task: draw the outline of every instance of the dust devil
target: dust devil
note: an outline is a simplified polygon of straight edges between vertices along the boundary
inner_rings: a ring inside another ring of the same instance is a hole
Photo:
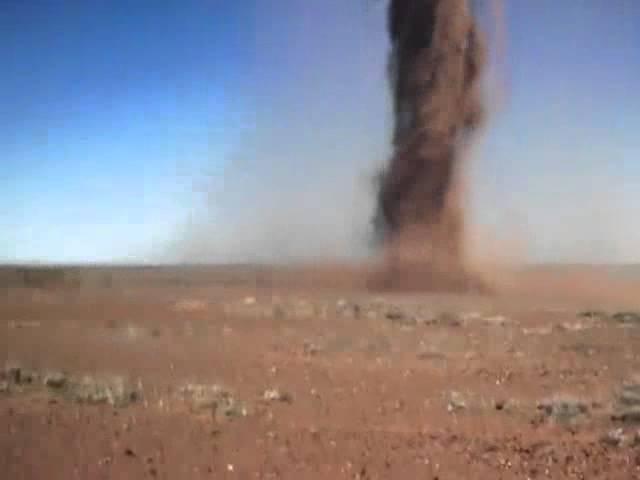
[[[377,198],[377,210],[374,222],[376,236],[388,253],[386,282],[396,283],[408,280],[409,270],[420,271],[418,282],[427,282],[431,288],[437,283],[467,283],[469,275],[465,271],[465,218],[461,192],[461,164],[464,154],[483,122],[484,110],[479,91],[479,82],[485,62],[485,44],[467,0],[391,0],[388,9],[388,32],[391,43],[389,70],[394,115],[393,152],[389,163],[381,175]]]

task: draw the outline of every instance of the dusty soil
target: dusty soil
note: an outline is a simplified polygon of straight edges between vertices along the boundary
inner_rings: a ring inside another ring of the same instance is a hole
[[[8,282],[0,301],[0,315],[6,359],[0,385],[0,470],[6,479],[281,478],[415,479],[640,479],[640,335],[640,317],[634,302],[595,296],[515,294],[504,296],[425,294],[373,294],[355,286],[337,288],[288,273],[279,276],[248,268],[229,275],[183,271],[175,278],[163,271],[115,272],[108,280],[35,287]],[[568,286],[562,282],[542,282],[560,289]]]

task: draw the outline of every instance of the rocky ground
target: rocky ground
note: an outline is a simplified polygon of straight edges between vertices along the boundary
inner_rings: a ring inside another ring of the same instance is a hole
[[[521,298],[443,295],[377,295],[355,290],[277,289],[254,283],[250,286],[228,285],[139,288],[42,289],[11,287],[0,301],[0,318],[4,324],[6,359],[0,377],[0,470],[7,479],[209,478],[270,479],[292,478],[399,479],[640,479],[640,312],[637,306],[584,300],[568,302]]]

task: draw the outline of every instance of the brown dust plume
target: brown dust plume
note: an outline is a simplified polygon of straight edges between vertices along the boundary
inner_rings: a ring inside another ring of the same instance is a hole
[[[485,63],[485,43],[467,0],[391,0],[388,9],[388,31],[392,48],[389,61],[389,73],[392,93],[394,124],[392,157],[380,180],[374,224],[377,238],[382,242],[388,255],[383,281],[385,287],[419,286],[449,288],[469,287],[476,281],[465,269],[465,218],[462,199],[461,165],[466,151],[484,120],[484,109],[479,89],[479,82]]]

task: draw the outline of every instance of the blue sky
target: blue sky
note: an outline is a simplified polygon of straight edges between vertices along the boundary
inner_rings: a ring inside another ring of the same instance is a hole
[[[390,121],[384,72],[386,49],[383,2],[363,0],[261,0],[101,1],[9,0],[0,3],[0,145],[0,261],[154,261],[160,259],[220,260],[253,257],[355,254],[360,249],[371,201],[365,177],[387,157]],[[475,222],[493,235],[518,238],[535,259],[625,261],[640,260],[640,162],[640,100],[635,87],[640,74],[640,4],[635,0],[563,2],[548,0],[508,0],[507,4],[507,61],[500,72],[508,87],[507,104],[494,116],[471,167],[471,202]]]

